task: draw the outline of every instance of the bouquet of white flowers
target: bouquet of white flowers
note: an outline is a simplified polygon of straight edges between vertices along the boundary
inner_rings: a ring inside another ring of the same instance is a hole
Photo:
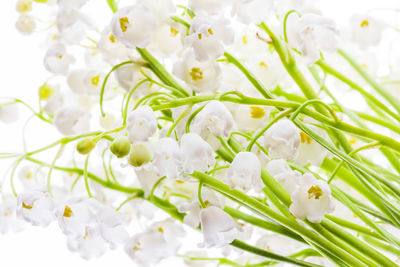
[[[28,148],[24,144],[24,151],[0,151],[0,159],[14,160],[1,185],[0,216],[0,232],[20,230],[24,223],[45,227],[56,221],[67,238],[68,248],[85,259],[100,257],[108,250],[123,246],[127,254],[140,266],[155,266],[168,257],[181,257],[189,266],[204,266],[211,263],[223,265],[256,267],[283,264],[302,266],[395,266],[400,253],[400,99],[395,58],[388,58],[384,71],[377,72],[377,57],[367,57],[381,49],[396,49],[392,37],[399,28],[373,14],[355,14],[347,25],[341,28],[333,20],[322,15],[313,1],[286,0],[137,0],[133,1],[43,0],[18,0],[16,6],[20,15],[16,22],[17,31],[27,35],[44,30],[48,35],[43,63],[50,75],[38,90],[38,106],[32,106],[24,100],[9,95],[0,97],[0,123],[12,123],[18,120],[18,109],[27,108],[40,124],[54,126],[61,136],[42,147]],[[97,21],[91,18],[97,7],[108,5],[110,14]],[[196,235],[202,236],[194,250],[182,244],[194,241]]]

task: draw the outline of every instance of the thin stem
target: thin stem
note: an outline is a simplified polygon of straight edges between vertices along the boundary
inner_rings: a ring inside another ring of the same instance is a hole
[[[86,158],[84,168],[84,175],[85,187],[87,191],[89,198],[92,198],[93,196],[90,189],[88,179],[88,163],[89,161],[90,153],[89,153]]]
[[[200,204],[203,209],[207,208],[206,204],[203,201],[201,193],[202,189],[203,182],[200,181],[199,183],[198,190],[198,194],[197,192],[198,198],[198,200]]]
[[[50,165],[48,174],[47,179],[47,189],[50,195],[53,196],[52,192],[51,183],[51,175],[54,168],[55,164],[57,160],[61,155],[64,147],[64,144],[61,144],[59,149]]]

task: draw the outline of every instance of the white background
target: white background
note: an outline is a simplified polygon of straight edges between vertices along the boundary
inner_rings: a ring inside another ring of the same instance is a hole
[[[0,10],[0,97],[9,96],[15,96],[25,100],[33,105],[37,104],[37,89],[48,76],[42,65],[44,50],[40,47],[41,41],[36,37],[28,37],[20,35],[16,30],[14,26],[17,15],[15,8],[15,1],[9,0],[2,0]],[[22,233],[0,236],[0,266],[56,266],[60,267],[67,266],[93,266],[97,267],[106,266],[136,266],[126,255],[122,249],[107,252],[102,258],[84,262],[77,254],[70,253],[67,249],[65,239],[55,223],[47,228],[28,227]],[[336,20],[341,24],[353,13],[376,7],[400,7],[399,1],[382,0],[378,1],[374,0],[322,0],[324,14]],[[20,128],[0,123],[0,151],[17,151],[21,148],[20,143],[21,137]],[[27,134],[32,138],[44,132],[44,128],[28,129]],[[159,266],[176,266],[180,264],[180,260],[161,262]],[[6,166],[3,162],[0,166],[0,178],[5,171]],[[104,15],[105,19],[111,18],[111,13],[105,11]],[[107,0],[91,0],[101,2],[103,6]],[[45,143],[52,139],[51,131]],[[26,116],[25,112],[21,116]]]

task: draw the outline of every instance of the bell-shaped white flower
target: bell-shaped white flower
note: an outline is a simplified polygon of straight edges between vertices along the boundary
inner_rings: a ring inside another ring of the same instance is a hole
[[[152,224],[145,232],[134,235],[126,244],[125,249],[126,253],[141,266],[150,266],[158,264],[161,260],[174,255],[180,246],[180,242],[178,238],[184,233],[184,229],[167,221]]]
[[[46,69],[47,70],[55,74],[64,75],[68,73],[71,64],[75,62],[74,58],[70,55],[68,54],[64,45],[60,43],[56,43],[48,49],[45,55],[44,60],[44,65]]]
[[[380,20],[374,18],[368,15],[357,14],[352,16],[350,20],[351,26],[351,40],[357,44],[361,48],[367,48],[371,46],[375,46],[379,44],[379,43],[382,38],[383,31],[385,30],[386,26],[384,22]]]
[[[257,130],[258,128],[262,126],[269,115],[269,111],[268,108],[257,106],[252,106],[229,103],[228,106],[232,113],[236,125],[238,129],[245,132],[249,132]]]
[[[263,0],[236,0],[233,4],[232,10],[232,14],[236,15],[241,22],[245,24],[248,24],[252,23],[257,24],[263,22],[271,13],[273,6],[273,1]]]
[[[228,214],[221,209],[215,206],[211,206],[201,210],[200,214],[201,228],[203,234],[204,240],[200,246],[209,247],[222,247],[231,243],[236,237],[239,231],[239,227],[233,218]]]
[[[13,123],[13,122],[17,121],[19,114],[19,109],[17,105],[18,104],[13,103],[13,104],[0,105],[0,121],[1,121],[8,124],[9,123]]]
[[[150,137],[154,135],[157,129],[157,121],[156,116],[154,112],[150,106],[145,105],[139,107],[133,111],[128,114],[127,121],[127,132],[129,140],[133,143],[140,141],[147,141]]]
[[[63,6],[58,9],[56,20],[56,23],[59,34],[59,38],[68,43],[72,44],[76,44],[85,38],[88,29],[92,28],[92,24],[87,16],[76,8],[67,6]]]
[[[261,178],[261,166],[260,162],[258,158],[254,153],[250,152],[239,152],[235,157],[228,169],[227,177],[227,181],[231,188],[238,188],[245,192],[246,192],[253,188],[259,191],[263,186]]]
[[[157,24],[169,19],[171,15],[175,14],[176,8],[176,3],[175,3],[171,0],[138,0],[137,3],[143,5],[152,11],[157,20]]]
[[[22,183],[25,190],[33,189],[37,184],[36,178],[37,170],[31,165],[25,165],[20,169],[18,173],[18,177],[21,182]]]
[[[118,62],[121,62],[129,58],[129,49],[113,34],[109,28],[108,26],[103,32],[99,41],[97,44],[98,51],[102,54],[107,62],[109,62],[114,65]]]
[[[287,25],[287,33],[289,44],[298,50],[304,55],[307,64],[312,64],[320,58],[320,52],[335,52],[338,48],[338,30],[334,21],[330,19],[314,14],[310,13],[299,17],[294,15],[289,17]]]
[[[127,243],[125,242],[129,239],[129,235],[124,224],[124,219],[123,215],[119,212],[109,207],[105,206],[98,212],[96,216],[96,220],[99,225],[100,229],[100,233],[103,239],[109,244],[110,248],[116,248],[117,245]]]
[[[139,168],[135,169],[136,176],[139,182],[141,187],[143,190],[146,197],[149,196],[152,189],[154,185],[160,178],[157,174],[154,167],[148,164],[144,166]]]
[[[291,213],[295,216],[300,219],[306,219],[314,223],[320,223],[326,213],[333,212],[335,206],[334,202],[329,185],[325,181],[317,180],[311,173],[305,173],[300,179],[299,184],[297,188],[291,195],[292,204],[291,204],[289,209]]]
[[[197,134],[195,133],[188,133],[183,135],[180,142],[180,146],[182,151],[183,161],[183,172],[190,174],[196,171],[203,172],[207,171],[209,167],[215,164],[215,156],[212,147]]]
[[[309,136],[303,132],[300,132],[300,138],[301,142],[298,151],[298,156],[295,161],[296,164],[303,165],[311,164],[316,166],[320,166],[323,161],[328,154],[328,151],[322,146]],[[320,136],[326,140],[329,140],[327,133],[321,128],[310,125],[309,128],[316,132]]]
[[[189,0],[188,3],[188,7],[196,13],[197,15],[202,14],[207,15],[212,14],[216,14],[220,13],[222,9],[226,6],[227,2],[226,0],[215,1],[213,0]]]
[[[33,33],[36,27],[36,23],[34,19],[34,18],[27,14],[22,14],[17,20],[15,25],[18,31],[23,34],[28,35]]]
[[[112,31],[113,35],[119,39],[122,43],[128,47],[132,48],[137,47],[143,48],[147,46],[151,41],[154,33],[157,27],[157,19],[151,10],[145,6],[141,4],[137,4],[132,6],[128,6],[120,9],[115,13],[111,23],[112,25]]]
[[[302,176],[300,172],[292,170],[284,159],[276,159],[278,160],[273,160],[269,162],[266,166],[266,168],[267,172],[273,176],[289,193],[290,195],[296,189],[299,181],[301,177]]]
[[[152,163],[156,171],[160,177],[165,176],[169,179],[176,179],[180,177],[181,173],[182,164],[183,158],[182,152],[177,142],[173,139],[164,137],[159,139],[155,148],[154,159]]]
[[[23,229],[23,221],[17,219],[16,214],[16,199],[13,197],[9,196],[5,196],[0,204],[0,232],[1,234],[5,234],[9,232],[13,232],[15,233]]]
[[[210,92],[214,93],[219,86],[219,80],[220,68],[216,61],[211,60],[205,61],[200,61],[196,60],[193,50],[189,49],[182,57],[181,60],[177,61],[174,65],[173,69],[173,73],[178,77],[183,80],[187,83],[191,85],[196,92]]]
[[[62,108],[64,103],[64,99],[63,95],[59,89],[57,88],[55,93],[48,99],[47,99],[43,108],[43,110],[49,114],[53,115],[57,113],[57,111],[61,109]]]
[[[107,250],[107,244],[104,240],[100,234],[100,230],[97,224],[92,226],[86,226],[84,235],[77,237],[68,236],[67,243],[69,249],[74,252],[78,252],[80,256],[84,259],[88,260],[94,258],[102,256]]]
[[[89,113],[82,109],[77,107],[64,107],[57,112],[54,119],[54,124],[61,133],[65,135],[71,135],[79,133],[86,132],[90,129],[90,113]]]
[[[183,41],[187,30],[184,26],[173,21],[166,21],[159,26],[153,36],[153,40],[150,47],[161,52],[165,56],[176,54],[182,51],[183,47]]]
[[[17,214],[18,218],[22,219],[28,222],[35,226],[41,226],[45,227],[55,220],[55,206],[54,201],[47,192],[35,189],[26,192],[19,195],[17,201]]]
[[[193,20],[190,29],[190,34],[186,37],[185,42],[186,45],[192,45],[195,51],[196,59],[200,61],[204,61],[210,59],[215,59],[223,54],[224,50],[224,44],[228,45],[232,43],[234,39],[234,34],[233,30],[229,26],[229,21],[225,19],[220,19],[216,20],[212,18],[208,17],[204,17],[196,16]]]
[[[205,105],[205,106],[197,115],[193,121],[192,126],[194,131],[201,134],[204,130],[207,130],[216,136],[223,136],[228,137],[234,125],[234,121],[232,115],[225,105],[218,101],[212,101]]]
[[[295,125],[291,120],[287,119],[281,119],[269,128],[264,135],[264,145],[268,151],[270,158],[276,159],[282,158],[288,160],[294,160],[297,156],[298,152],[298,148],[300,144],[300,136],[299,131]]]

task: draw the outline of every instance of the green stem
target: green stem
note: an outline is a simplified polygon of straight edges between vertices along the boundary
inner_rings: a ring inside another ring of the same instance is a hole
[[[86,158],[84,168],[84,175],[85,187],[87,191],[89,198],[92,198],[93,196],[90,189],[88,179],[88,163],[89,161],[90,153],[89,153]]]
[[[50,195],[53,196],[51,186],[51,175],[54,168],[55,164],[57,160],[61,155],[64,147],[64,144],[61,144],[59,149],[56,154],[52,162],[49,167],[49,170],[47,178],[47,189]]]

